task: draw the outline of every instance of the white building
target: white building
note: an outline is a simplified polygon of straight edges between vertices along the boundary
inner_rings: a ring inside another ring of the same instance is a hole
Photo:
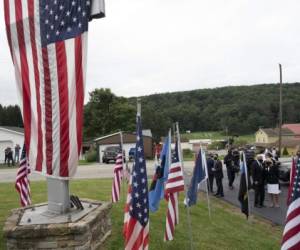
[[[5,154],[4,152],[7,147],[11,147],[14,153],[14,148],[16,144],[18,144],[22,147],[23,147],[24,141],[24,130],[23,128],[15,127],[0,127],[0,163],[4,163],[5,158]]]

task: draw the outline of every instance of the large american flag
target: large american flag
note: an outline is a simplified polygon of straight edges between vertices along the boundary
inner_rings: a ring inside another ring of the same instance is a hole
[[[132,170],[131,183],[129,188],[129,192],[127,198],[127,203],[125,209],[124,231],[125,243],[125,250],[139,250],[148,249],[149,239],[149,210],[148,191],[148,187],[146,167],[144,153],[143,138],[142,133],[141,118],[138,114],[137,119],[137,138],[136,147],[135,162]]]
[[[31,204],[30,193],[30,182],[28,177],[30,173],[30,168],[27,161],[25,145],[24,144],[21,155],[20,164],[17,174],[15,186],[16,190],[19,192],[20,198],[20,202],[22,206],[27,206]]]
[[[178,200],[179,192],[184,190],[184,181],[182,168],[180,158],[180,154],[178,144],[178,139],[175,145],[175,153],[169,171],[168,177],[165,188],[165,196],[167,200],[168,204],[166,220],[166,227],[165,231],[164,240],[167,241],[173,240],[174,236],[175,225],[179,224],[179,215]]]
[[[296,161],[296,172],[293,179],[290,184],[292,187],[292,191],[291,195],[290,204],[288,208],[286,222],[283,234],[282,244],[281,249],[284,250],[296,250],[300,249],[300,157],[298,157]]]
[[[88,21],[93,17],[92,13],[98,16],[103,16],[103,5],[100,0],[4,0],[4,8],[7,37],[14,66],[18,92],[21,99],[21,109],[24,123],[25,135],[25,142],[30,166],[34,166],[35,170],[45,175],[67,179],[76,173],[78,157],[81,149],[82,131],[82,121],[86,65]]]
[[[119,153],[116,158],[116,162],[114,168],[114,177],[112,185],[112,202],[115,203],[119,201],[120,197],[120,191],[122,178],[123,170],[123,157],[122,153]]]

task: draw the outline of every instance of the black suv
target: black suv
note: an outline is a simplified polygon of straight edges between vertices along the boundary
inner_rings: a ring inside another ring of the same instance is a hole
[[[116,158],[119,152],[120,154],[121,150],[119,146],[110,146],[106,148],[103,152],[102,162],[107,164],[111,161],[115,162]]]

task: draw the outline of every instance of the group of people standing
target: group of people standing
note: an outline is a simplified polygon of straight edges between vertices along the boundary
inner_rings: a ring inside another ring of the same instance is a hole
[[[264,155],[258,155],[255,160],[254,151],[253,155],[247,159],[249,178],[249,187],[254,189],[255,195],[254,206],[259,208],[264,207],[265,193],[265,187],[267,187],[267,192],[269,193],[271,202],[271,207],[279,207],[279,196],[280,192],[279,179],[279,166],[278,157],[276,160],[273,153],[269,152]],[[214,193],[215,197],[224,197],[223,185],[222,180],[224,176],[222,163],[217,154],[209,154],[207,159],[208,177],[209,180],[208,185],[208,189],[210,193]],[[230,190],[234,189],[234,183],[236,175],[240,170],[240,152],[236,149],[230,149],[224,159],[224,163],[226,167],[228,180],[228,185]],[[216,180],[217,190],[215,194],[213,188],[214,184],[214,179]],[[299,158],[300,156],[300,150],[299,153]]]
[[[279,196],[280,192],[279,177],[279,166],[278,162],[271,153],[265,153],[265,160],[262,155],[258,155],[251,165],[250,168],[253,184],[252,184],[255,193],[254,206],[259,208],[264,207],[265,193],[265,186],[267,186],[267,191],[270,196],[271,203],[270,207],[279,207]]]
[[[214,179],[216,180],[217,190],[217,191],[214,195],[217,197],[224,197],[223,185],[222,180],[224,176],[223,173],[223,166],[222,162],[219,158],[217,154],[213,155],[214,154],[209,154],[207,161],[208,177],[208,189],[210,193],[214,193],[213,189]]]
[[[8,166],[16,164],[14,163],[19,163],[20,157],[20,152],[21,148],[19,144],[16,144],[15,148],[14,149],[14,154],[13,151],[10,147],[5,148],[4,152],[5,154],[5,164],[9,165]]]

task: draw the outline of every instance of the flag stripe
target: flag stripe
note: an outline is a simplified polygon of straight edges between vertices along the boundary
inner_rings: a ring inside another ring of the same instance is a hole
[[[28,65],[26,53],[26,47],[24,35],[24,28],[22,20],[23,18],[23,13],[22,9],[23,5],[16,3],[20,0],[15,0],[15,6],[16,24],[18,39],[20,53],[21,69],[22,84],[23,98],[23,120],[25,132],[25,144],[27,148],[30,148],[31,121],[31,111],[30,107],[31,102],[30,95],[29,70]],[[25,4],[26,0],[25,2],[21,3]]]
[[[32,115],[35,116],[36,121],[31,123],[33,124],[31,125],[36,124],[36,128],[34,125],[32,131],[37,131],[37,144],[35,149],[32,145],[31,147],[32,151],[36,152],[36,169],[40,169],[41,170],[43,158],[42,151],[42,138],[41,115],[40,92],[40,76],[38,64],[38,55],[36,43],[35,19],[35,1],[33,0],[28,0],[29,23],[30,35],[32,54],[34,73],[34,79],[33,83],[35,83],[35,87],[31,88],[35,90],[35,95],[37,96],[32,95],[32,99],[33,101],[35,97],[36,99],[36,113]],[[36,133],[32,133],[32,134],[36,134]]]
[[[82,42],[81,37],[77,37],[76,39],[75,37],[75,57],[76,87],[76,103],[77,123],[77,138],[78,154],[79,154],[81,150],[82,130],[83,111],[84,93],[84,80],[82,64],[83,63],[82,58]]]
[[[46,161],[47,173],[48,175],[52,175],[52,156],[53,152],[52,131],[52,95],[51,84],[50,73],[49,64],[48,53],[47,48],[42,48],[43,61],[44,71],[44,88],[45,94],[44,92],[45,98],[45,126],[46,134],[45,132],[46,140]]]
[[[68,90],[68,74],[66,54],[66,50],[64,41],[56,42],[57,71],[58,79],[60,113],[59,111],[60,117],[60,176],[65,177],[69,176],[68,170],[69,148],[69,118],[68,95],[69,97]]]

